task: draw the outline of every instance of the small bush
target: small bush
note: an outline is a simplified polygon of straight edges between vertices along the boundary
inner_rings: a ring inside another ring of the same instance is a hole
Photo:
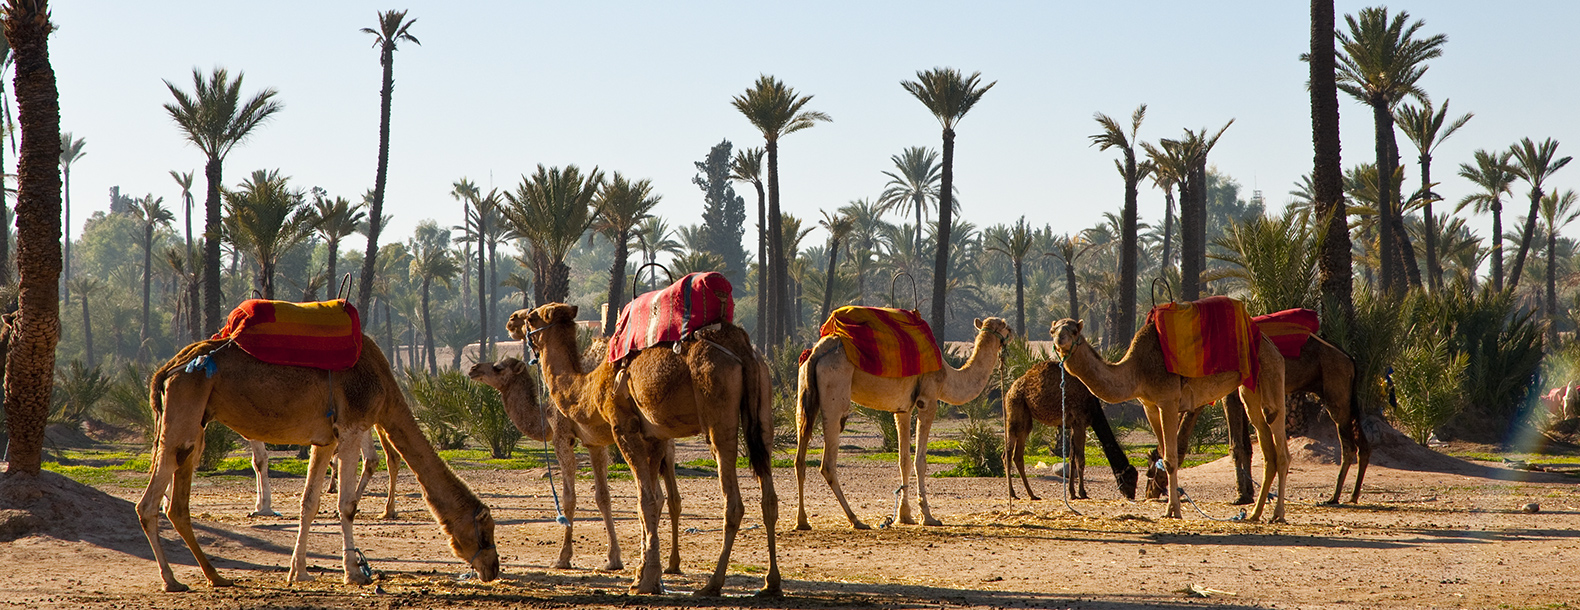
[[[138,433],[145,445],[151,445],[157,432],[157,425],[151,407],[148,403],[148,371],[133,364],[126,364],[114,378],[107,394],[99,404],[98,415],[107,422],[130,429]]]
[[[500,393],[485,385],[471,381],[467,376],[457,371],[444,371],[436,375],[410,374],[414,397],[435,422],[435,428],[446,428],[440,433],[449,436],[446,448],[459,448],[468,437],[486,446],[495,460],[508,458],[522,434],[507,417]]]
[[[1004,475],[1003,452],[1003,433],[982,420],[972,419],[961,431],[959,437],[959,450],[961,454],[961,460],[953,469],[939,473],[939,477],[998,477]]]
[[[68,366],[57,371],[51,411],[48,419],[49,423],[63,425],[76,429],[93,414],[100,401],[109,394],[113,384],[112,378],[103,374],[101,366],[87,367],[79,360],[72,360]]]
[[[465,403],[447,395],[451,390],[441,387],[438,381],[441,377],[413,368],[406,370],[405,387],[413,404],[414,415],[429,440],[439,449],[458,449],[464,447],[467,438],[466,425],[468,415]]]
[[[240,436],[229,428],[217,422],[210,422],[205,429],[204,447],[198,463],[197,470],[206,472],[215,470],[228,454],[236,449],[239,445]]]
[[[1417,333],[1418,340],[1401,354],[1395,367],[1393,378],[1397,392],[1398,405],[1391,410],[1393,418],[1418,444],[1425,445],[1432,432],[1457,414],[1465,403],[1463,386],[1467,364],[1466,353],[1450,353],[1447,337]]]
[[[874,422],[879,429],[882,437],[882,452],[893,452],[898,451],[898,432],[893,413],[873,409],[858,405],[853,405],[855,411]]]

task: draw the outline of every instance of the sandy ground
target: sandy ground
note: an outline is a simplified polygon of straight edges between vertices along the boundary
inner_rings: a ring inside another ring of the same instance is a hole
[[[193,513],[203,547],[235,587],[211,589],[167,522],[162,531],[167,554],[191,593],[161,593],[158,572],[130,504],[141,494],[141,475],[130,473],[125,481],[71,491],[76,505],[31,525],[53,535],[25,534],[27,519],[0,519],[16,532],[1,532],[0,568],[0,608],[254,608],[541,607],[991,608],[1245,607],[1268,608],[1505,608],[1566,607],[1580,596],[1580,477],[1526,472],[1453,460],[1383,459],[1368,472],[1360,505],[1317,506],[1330,492],[1336,468],[1297,446],[1288,496],[1288,526],[1211,521],[1187,506],[1184,520],[1162,520],[1163,504],[1122,500],[1105,468],[1089,472],[1090,499],[1071,502],[1078,514],[1066,510],[1056,476],[1033,479],[1042,501],[1008,500],[1003,479],[937,478],[927,481],[935,513],[946,525],[852,531],[823,479],[812,469],[806,487],[813,531],[795,531],[796,487],[792,468],[773,472],[781,500],[778,539],[785,598],[753,599],[767,561],[764,529],[746,529],[736,543],[725,599],[697,600],[684,594],[699,587],[714,564],[721,544],[719,482],[703,477],[682,479],[682,536],[685,575],[664,577],[672,595],[637,597],[624,593],[640,556],[632,481],[613,482],[618,527],[627,570],[600,572],[606,551],[601,524],[593,520],[591,482],[581,481],[575,570],[551,570],[561,535],[544,471],[461,470],[461,474],[494,510],[504,575],[493,583],[456,580],[466,565],[451,556],[407,473],[399,481],[400,520],[359,520],[356,541],[381,576],[376,588],[341,585],[338,526],[327,500],[310,537],[309,560],[320,580],[291,586],[283,580],[297,523],[301,478],[280,478],[274,487],[281,518],[250,518],[252,484],[244,477],[200,477],[193,490]],[[840,476],[858,514],[873,525],[893,510],[896,467],[845,452]],[[1232,516],[1232,466],[1223,460],[1183,471],[1183,485],[1214,518]],[[746,528],[761,524],[759,484],[746,477]],[[386,480],[381,472],[362,506],[368,514],[383,504]],[[704,454],[694,441],[682,447],[682,461]],[[1219,591],[1204,599],[1184,592],[1193,585]],[[1532,501],[1541,506],[1535,515],[1519,510]]]

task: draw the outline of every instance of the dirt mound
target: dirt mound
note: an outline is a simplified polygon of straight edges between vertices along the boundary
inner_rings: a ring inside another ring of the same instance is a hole
[[[6,473],[0,476],[0,542],[8,542],[20,538],[39,535],[64,540],[89,542],[106,548],[135,549],[139,545],[147,546],[136,518],[135,507],[131,502],[108,494],[55,473],[45,471],[36,476]]]

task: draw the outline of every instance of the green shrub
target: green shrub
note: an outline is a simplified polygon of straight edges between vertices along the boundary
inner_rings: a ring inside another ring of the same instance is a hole
[[[485,445],[494,459],[508,459],[522,434],[508,418],[500,393],[485,385],[471,381],[465,374],[451,370],[433,376],[418,372],[409,374],[414,399],[428,412],[427,419],[433,420],[432,429],[440,430],[435,436],[445,436],[447,449],[459,448],[468,437]],[[419,424],[425,418],[419,415]]]
[[[114,378],[107,394],[99,404],[98,415],[105,421],[137,432],[145,445],[151,445],[157,432],[157,423],[148,401],[148,386],[149,370],[128,362]]]
[[[1401,353],[1396,363],[1393,378],[1397,392],[1398,405],[1391,409],[1393,418],[1417,444],[1425,445],[1434,430],[1458,413],[1464,402],[1464,382],[1467,359],[1466,353],[1453,353],[1449,350],[1447,337],[1431,334],[1417,334],[1414,342]]]
[[[1502,442],[1534,400],[1542,364],[1544,345],[1542,330],[1533,310],[1519,306],[1511,292],[1494,292],[1489,287],[1476,292],[1456,287],[1432,296],[1413,298],[1409,309],[1416,335],[1446,337],[1450,355],[1463,355],[1468,359],[1464,374],[1464,408],[1444,426],[1455,436],[1483,442]]]
[[[72,360],[69,365],[57,371],[53,399],[48,421],[53,424],[59,424],[75,429],[92,416],[99,402],[109,394],[113,383],[110,377],[104,375],[101,366],[87,367],[79,360]]]
[[[939,473],[939,477],[998,477],[1004,475],[1003,452],[1003,433],[983,420],[972,419],[959,433],[959,449],[961,456],[960,461],[953,469]]]
[[[882,452],[893,452],[898,451],[898,432],[893,413],[873,409],[858,405],[853,405],[854,411],[871,420],[878,428],[882,437]]]
[[[198,463],[197,470],[206,472],[215,470],[228,454],[238,448],[240,436],[229,428],[217,422],[210,422],[205,429],[205,437],[203,450]]]
[[[441,376],[428,374],[416,368],[406,369],[405,388],[413,405],[414,415],[429,440],[439,449],[458,449],[463,447],[467,439],[466,431],[468,415],[464,402],[453,399],[453,388],[443,388],[440,383]]]

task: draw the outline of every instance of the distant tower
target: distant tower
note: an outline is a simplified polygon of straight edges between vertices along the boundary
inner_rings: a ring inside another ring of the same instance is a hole
[[[1253,190],[1250,202],[1251,206],[1264,206],[1264,198],[1261,189]]]

